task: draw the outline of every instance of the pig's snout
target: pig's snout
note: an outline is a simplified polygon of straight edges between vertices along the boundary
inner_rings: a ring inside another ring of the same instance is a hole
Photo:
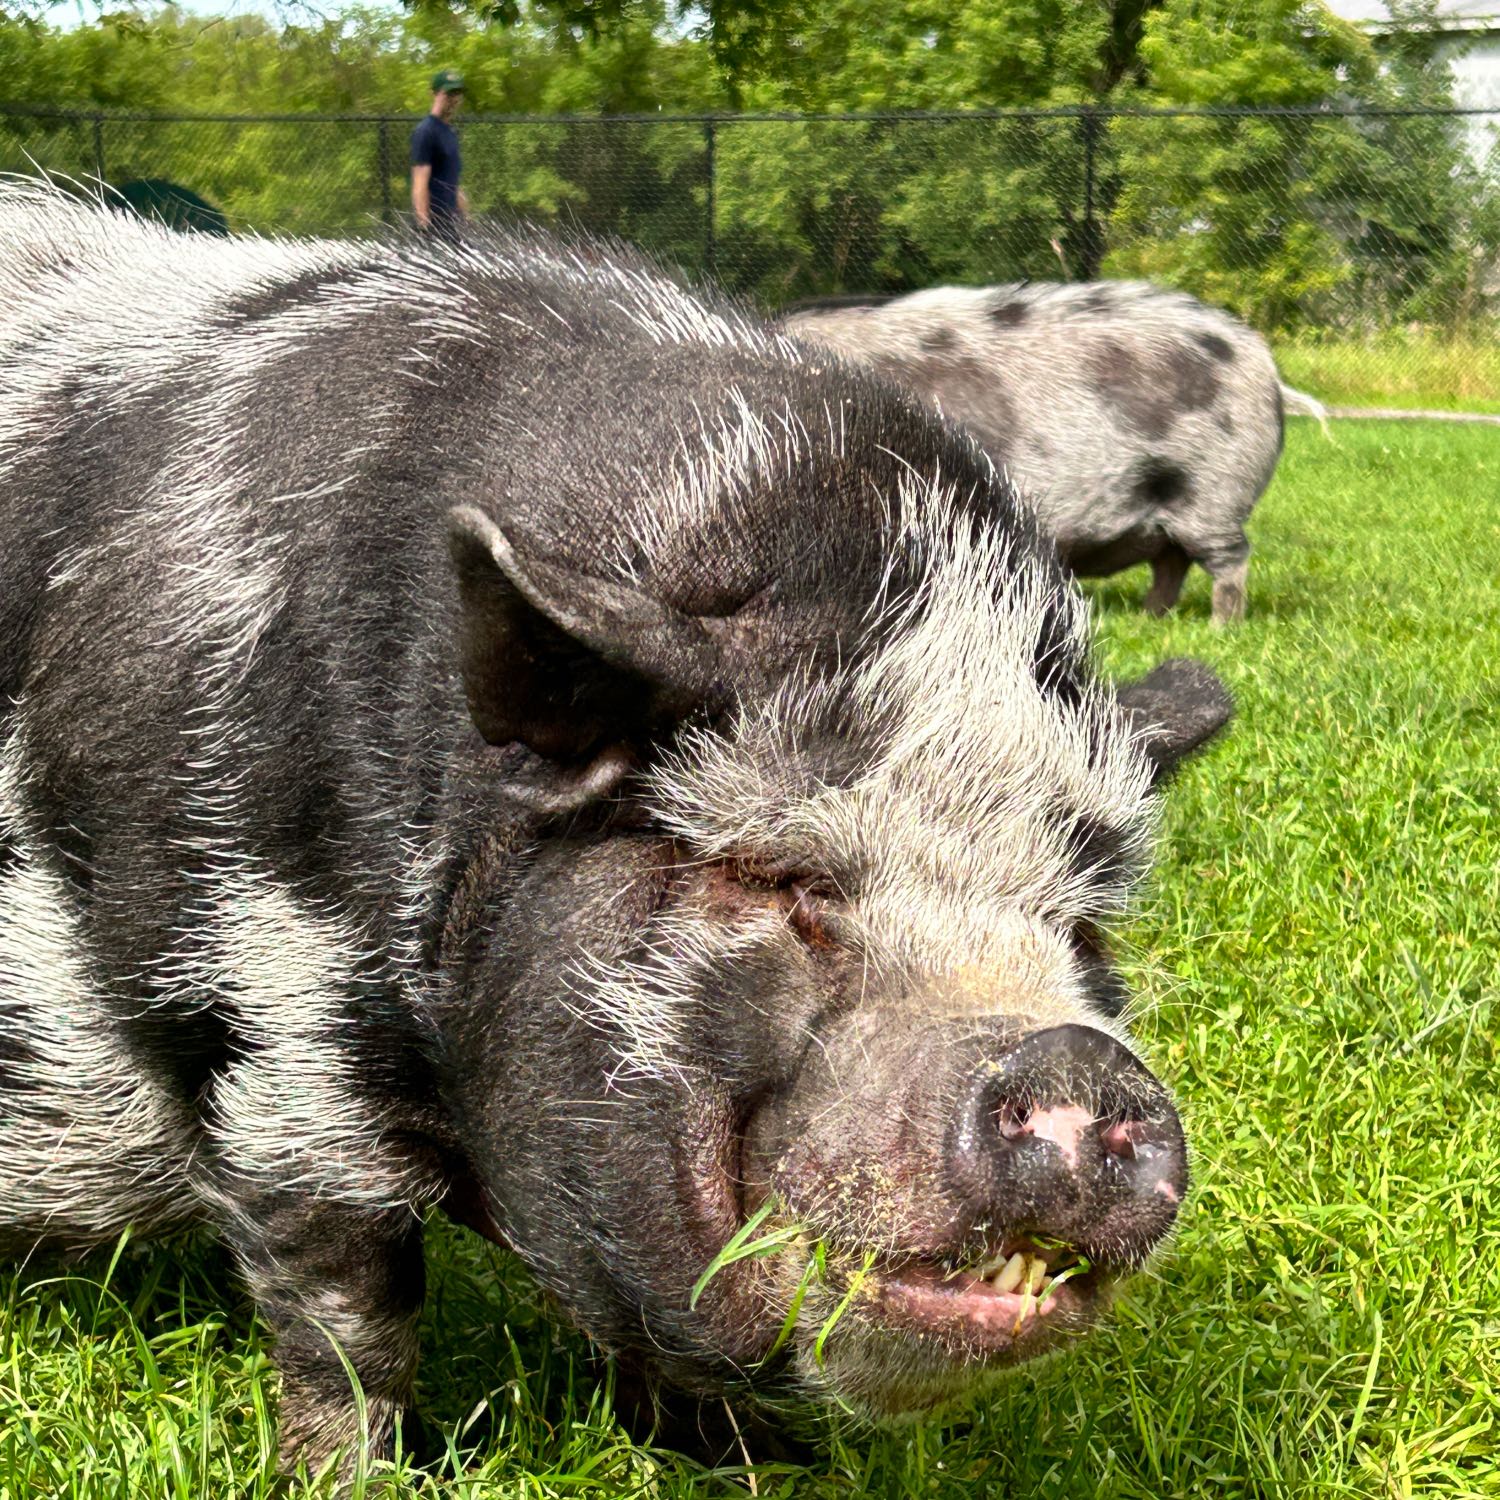
[[[1113,1261],[1139,1262],[1169,1230],[1187,1188],[1186,1146],[1180,1120],[1165,1089],[1128,1048],[1095,1027],[1069,1024],[1034,1033],[974,1069],[962,1087],[945,1154],[952,1187],[975,1217],[1007,1233],[1050,1237]]]

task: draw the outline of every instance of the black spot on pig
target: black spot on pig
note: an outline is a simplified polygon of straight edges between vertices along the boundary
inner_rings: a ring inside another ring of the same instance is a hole
[[[119,1040],[141,1071],[159,1081],[174,1097],[186,1103],[207,1099],[209,1083],[234,1048],[248,1056],[256,1047],[231,1035],[232,1008],[222,1003],[203,1004],[184,1016],[169,1009],[175,1000],[168,990],[152,980],[138,981],[128,1002],[117,1005]],[[187,950],[192,944],[190,939],[183,944]]]
[[[368,955],[363,961],[367,972],[351,981],[347,994],[334,1009],[331,1033],[336,1049],[344,1055],[351,1076],[358,1076],[367,1102],[404,1120],[407,1134],[432,1138],[441,1130],[436,1070],[427,1051],[418,1044],[405,1011],[389,998],[381,955]]]
[[[1077,677],[1079,663],[1075,646],[1069,638],[1067,618],[1055,600],[1044,612],[1041,628],[1033,645],[1031,668],[1039,689],[1046,698],[1065,708],[1076,709],[1082,700]]]
[[[1073,940],[1074,958],[1080,972],[1079,976],[1092,1004],[1107,1016],[1117,1019],[1124,1013],[1130,998],[1128,989],[1115,967],[1107,943],[1097,930],[1087,923],[1075,931]]]
[[[1087,361],[1091,381],[1101,400],[1116,410],[1129,426],[1151,439],[1164,438],[1171,426],[1175,413],[1170,391],[1162,390],[1158,370],[1128,345],[1116,339],[1103,339],[1090,351]]]
[[[305,272],[282,283],[229,299],[213,314],[214,321],[229,329],[238,329],[246,323],[258,322],[313,303],[332,286],[344,280],[346,272],[330,272],[325,268]]]
[[[1190,350],[1178,347],[1172,350],[1167,357],[1167,365],[1171,386],[1171,398],[1178,410],[1195,410],[1205,408],[1213,403],[1220,390],[1219,379],[1211,363],[1202,356]]]
[[[919,341],[921,349],[928,352],[940,352],[953,348],[956,343],[956,337],[952,329],[944,326],[926,330],[921,335]]]
[[[1089,360],[1095,385],[1102,395],[1116,402],[1134,398],[1142,377],[1141,363],[1133,349],[1115,339],[1103,339],[1091,353]]]
[[[1216,334],[1200,332],[1193,335],[1195,341],[1211,356],[1220,362],[1229,363],[1234,360],[1234,350],[1227,340]]]
[[[1014,446],[1015,434],[1020,428],[1015,400],[997,379],[991,366],[970,356],[945,359],[939,358],[924,362],[922,373],[923,386],[931,393],[942,413],[951,420],[963,420],[997,468],[1006,469]],[[906,379],[905,369],[891,365],[891,372],[896,379]]]
[[[988,315],[991,321],[999,326],[1012,328],[1021,326],[1028,320],[1031,314],[1030,304],[1017,300],[1000,302],[990,308]]]
[[[1111,884],[1126,881],[1135,873],[1133,862],[1128,854],[1128,841],[1125,831],[1092,814],[1080,813],[1067,818],[1064,823],[1072,867],[1078,875]]]
[[[18,1094],[30,1087],[25,1071],[26,1066],[35,1060],[19,1035],[20,1027],[8,1025],[0,1030],[0,1118],[4,1115],[6,1097]]]
[[[1141,503],[1153,507],[1169,505],[1181,499],[1188,492],[1189,478],[1182,466],[1158,455],[1150,455],[1138,462],[1132,484],[1132,492]]]

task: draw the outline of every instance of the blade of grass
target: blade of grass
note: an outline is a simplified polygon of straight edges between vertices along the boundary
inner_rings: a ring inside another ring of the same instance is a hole
[[[689,1300],[689,1310],[695,1309],[702,1294],[713,1278],[729,1265],[748,1258],[759,1258],[772,1254],[806,1235],[805,1227],[799,1224],[790,1224],[778,1228],[758,1239],[752,1238],[756,1230],[772,1216],[778,1206],[774,1200],[769,1200],[749,1218],[714,1257],[693,1287]]]
[[[794,1328],[807,1292],[815,1277],[817,1266],[817,1256],[810,1256],[790,1304],[787,1313],[777,1337],[768,1351],[763,1362],[767,1362],[777,1354],[788,1340]]]
[[[814,1343],[814,1362],[822,1369],[824,1362],[824,1347],[829,1336],[842,1317],[865,1280],[876,1259],[874,1251],[868,1251],[865,1256],[863,1265],[852,1277],[843,1297],[822,1326]]]

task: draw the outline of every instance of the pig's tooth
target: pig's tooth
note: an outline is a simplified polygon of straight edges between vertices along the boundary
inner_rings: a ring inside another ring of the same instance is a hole
[[[1007,1259],[1004,1255],[1000,1254],[983,1262],[974,1273],[979,1279],[988,1280],[1007,1263]]]
[[[993,1283],[996,1290],[1003,1293],[1013,1292],[1020,1285],[1027,1260],[1025,1253],[1017,1252],[1006,1261]]]
[[[1048,1279],[1046,1269],[1045,1261],[1038,1257],[1034,1257],[1030,1261],[1026,1274],[1026,1289],[1033,1295],[1039,1292]]]

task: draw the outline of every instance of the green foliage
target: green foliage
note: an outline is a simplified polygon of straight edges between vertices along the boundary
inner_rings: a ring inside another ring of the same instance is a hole
[[[1020,1370],[970,1415],[877,1434],[829,1431],[806,1467],[756,1462],[759,1495],[797,1500],[1018,1497],[1046,1500],[1197,1500],[1206,1494],[1284,1500],[1495,1499],[1500,1485],[1500,1141],[1492,1106],[1500,1062],[1500,776],[1495,737],[1500,626],[1500,457],[1492,430],[1433,424],[1336,423],[1331,442],[1298,420],[1279,474],[1254,517],[1250,618],[1234,633],[1210,627],[1206,579],[1193,574],[1180,611],[1162,622],[1142,617],[1143,570],[1093,586],[1108,668],[1124,677],[1185,652],[1211,659],[1234,691],[1239,713],[1227,736],[1169,787],[1154,893],[1125,936],[1148,1061],[1177,1093],[1194,1140],[1194,1187],[1173,1245],[1078,1349]],[[260,1330],[222,1253],[180,1246],[130,1247],[112,1272],[108,1253],[76,1266],[0,1266],[0,1500],[306,1496],[273,1482],[275,1383]],[[540,1294],[510,1258],[469,1234],[441,1228],[433,1235],[418,1406],[430,1435],[420,1467],[408,1447],[368,1492],[440,1500],[589,1496],[674,1500],[745,1493],[736,1468],[711,1476],[678,1455],[631,1443],[612,1410],[610,1373],[550,1321]]]
[[[695,110],[717,104],[702,50],[664,40],[662,11],[633,13],[624,25],[593,41],[579,42],[536,26],[486,30],[441,11],[400,15],[381,9],[353,9],[309,27],[274,28],[256,15],[206,21],[168,8],[148,23],[113,23],[63,30],[0,17],[0,101],[212,114],[385,112],[399,117],[384,126],[358,121],[41,121],[25,116],[0,116],[0,167],[24,171],[30,163],[78,177],[93,177],[101,160],[109,182],[157,176],[185,183],[227,211],[235,227],[319,233],[358,232],[406,207],[408,131],[428,103],[427,82],[436,66],[455,66],[466,74],[470,105],[502,113],[590,114],[650,111],[664,94]],[[670,256],[693,260],[699,247],[704,181],[700,128],[616,130],[583,123],[573,127],[472,126],[466,183],[476,211],[557,219],[639,240]],[[691,237],[677,233],[673,221],[690,218]]]
[[[1321,324],[1368,332],[1410,320],[1461,328],[1480,311],[1483,268],[1500,258],[1500,175],[1485,172],[1466,155],[1462,124],[1434,117],[1301,118],[1189,119],[1169,133],[1147,121],[1119,120],[1111,126],[1114,183],[1107,273],[1165,280],[1240,312],[1266,331]],[[1430,2],[1406,7],[1411,27],[1379,58],[1370,40],[1323,8],[1292,0],[1168,0],[1146,18],[1141,53],[1158,99],[1178,105],[1359,103],[1372,106],[1452,104],[1445,65],[1435,59]]]
[[[694,1309],[710,1283],[723,1269],[744,1259],[759,1259],[780,1253],[808,1235],[806,1227],[798,1223],[785,1223],[770,1230],[764,1235],[757,1235],[760,1226],[781,1210],[778,1202],[772,1198],[750,1215],[712,1259],[693,1287],[689,1299],[689,1309]]]

